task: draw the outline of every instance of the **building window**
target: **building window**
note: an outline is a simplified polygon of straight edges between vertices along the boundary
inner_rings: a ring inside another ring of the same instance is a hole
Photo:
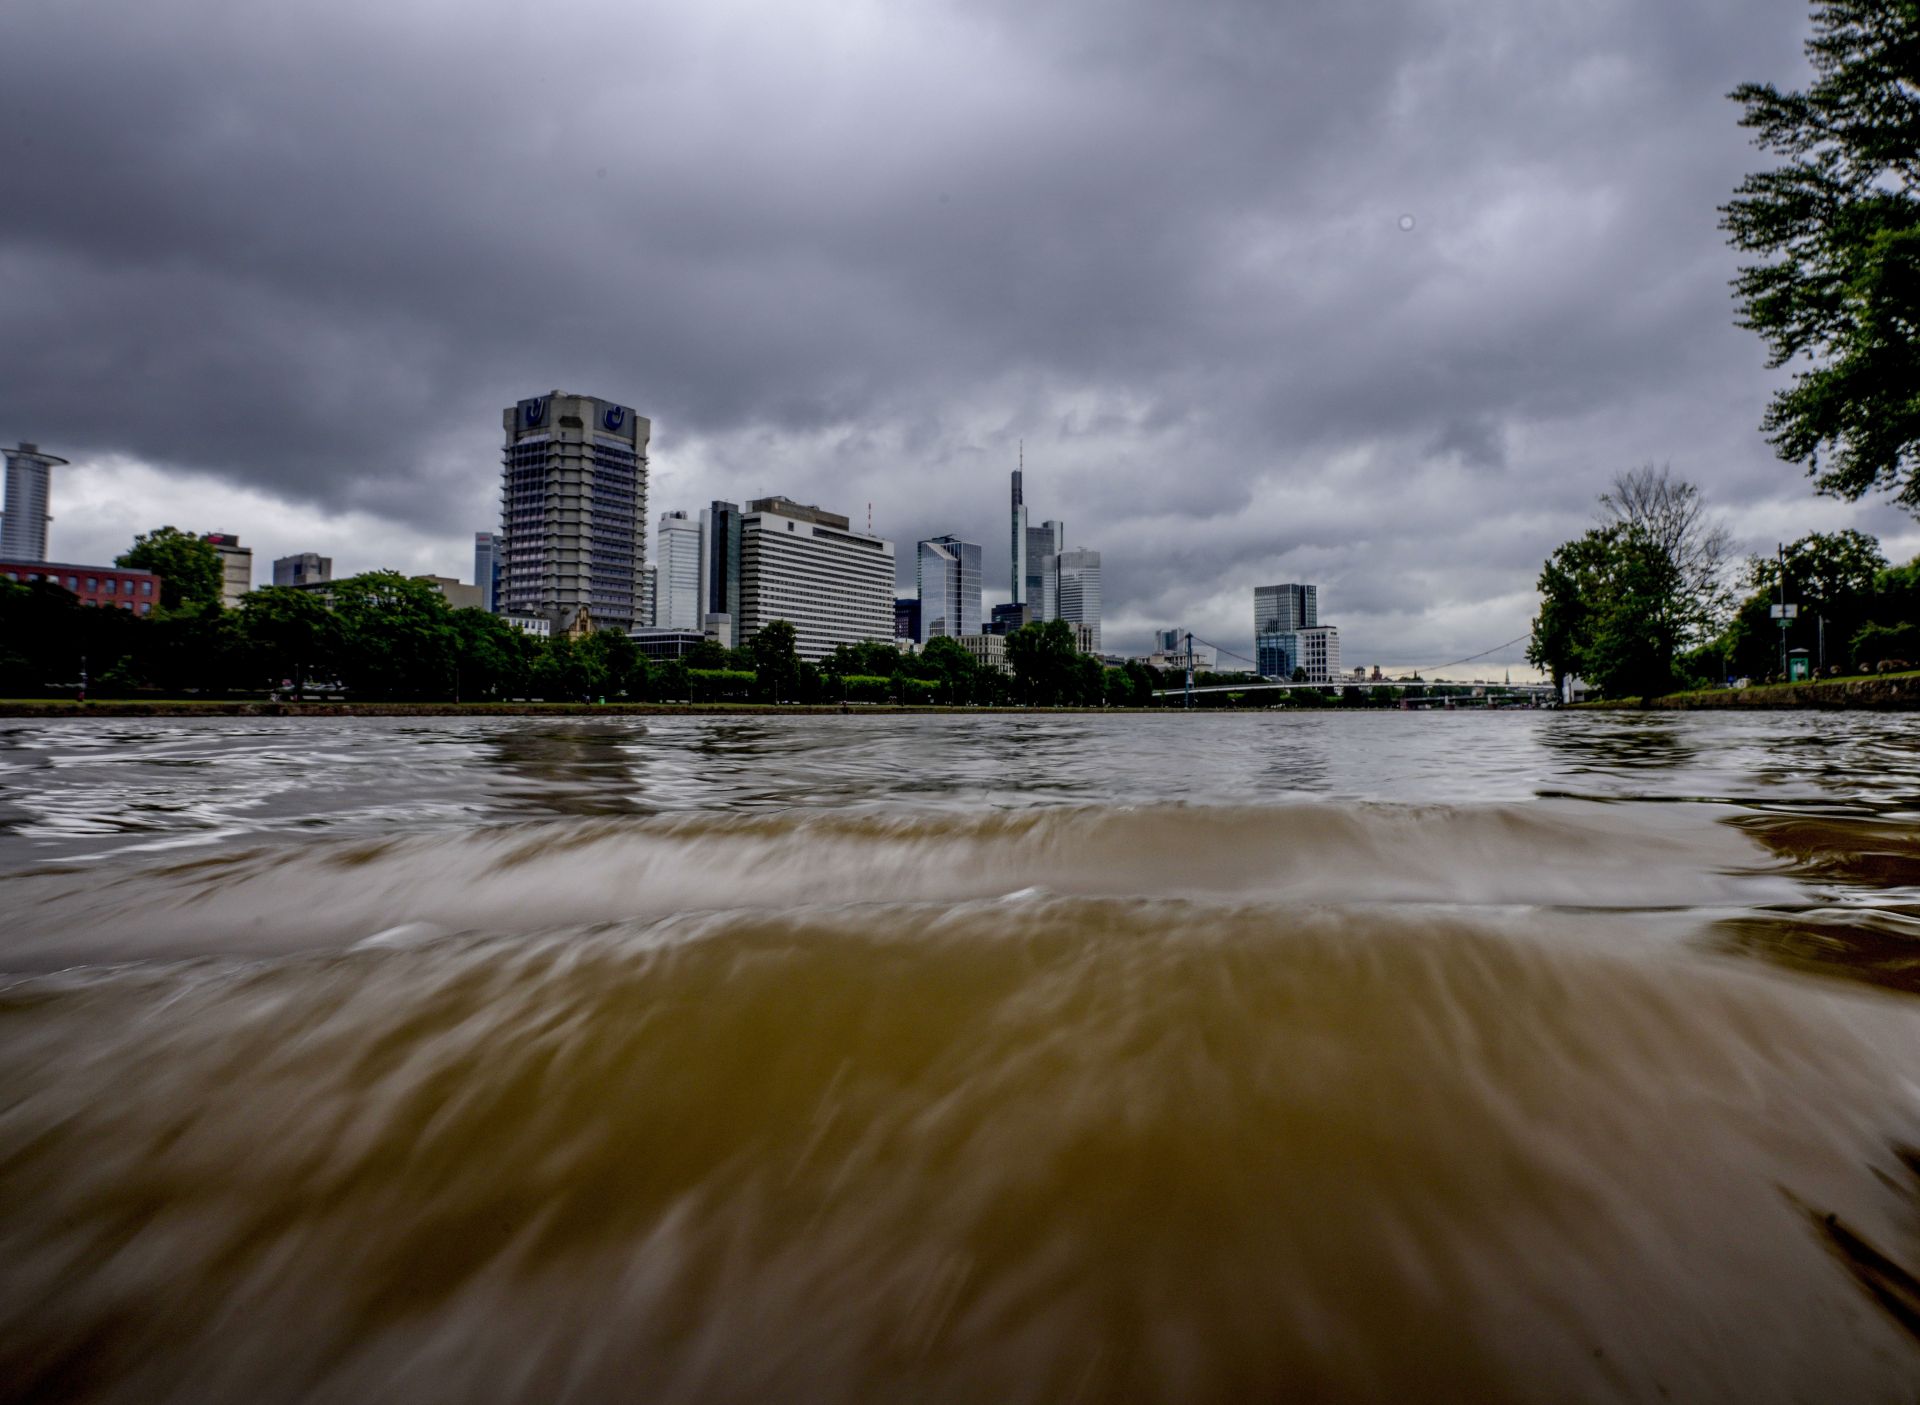
[[[74,576],[68,576],[66,579],[66,587],[70,590],[77,591],[78,585],[78,578]]]
[[[152,592],[152,583],[151,579],[145,579],[140,582],[141,588],[141,594],[144,596],[151,596]]]
[[[98,591],[98,578],[89,576],[86,580],[86,589],[90,592]]]
[[[104,591],[108,594],[117,594],[118,580],[115,578],[106,578],[104,584]]]

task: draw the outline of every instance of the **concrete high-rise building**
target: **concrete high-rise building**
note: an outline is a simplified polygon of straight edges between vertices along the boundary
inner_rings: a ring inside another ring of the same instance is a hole
[[[1011,475],[1011,529],[1010,533],[1011,587],[1010,603],[1019,604],[1026,601],[1028,570],[1027,552],[1028,540],[1028,517],[1023,488],[1024,456],[1022,444],[1019,466]]]
[[[639,607],[637,628],[651,629],[657,627],[658,577],[657,563],[649,563],[642,569],[641,584],[641,602]]]
[[[738,646],[749,644],[759,631],[776,619],[794,625],[800,657],[814,661],[828,657],[837,644],[893,639],[894,547],[892,541],[852,528],[846,517],[777,497],[751,501],[740,519]]]
[[[658,525],[656,564],[658,568],[655,603],[655,627],[697,631],[702,629],[704,612],[702,604],[703,519],[692,518],[684,510],[663,514]]]
[[[22,441],[16,448],[5,450],[5,505],[0,510],[0,557],[14,562],[38,562],[47,560],[50,513],[50,470],[69,461],[40,451],[36,444]]]
[[[918,543],[916,571],[919,597],[921,604],[918,640],[923,643],[930,638],[979,634],[981,630],[981,547],[953,536],[945,535]]]
[[[331,580],[332,559],[308,552],[275,559],[272,568],[272,584],[277,587],[297,587],[323,583]]]
[[[501,558],[500,554],[501,536],[494,532],[476,532],[474,554],[474,584],[482,591],[483,609],[494,613],[497,605]]]
[[[636,627],[642,603],[642,574],[647,562],[645,532],[651,422],[625,405],[557,390],[519,402],[503,411],[501,578],[496,611],[510,616],[544,618],[557,630]]]
[[[227,608],[236,608],[242,597],[252,589],[252,550],[241,545],[236,534],[215,532],[206,534],[203,539],[214,547],[221,557],[223,570],[222,604]]]
[[[1043,621],[1059,617],[1056,593],[1058,563],[1055,559],[1064,548],[1064,523],[1058,520],[1048,520],[1037,528],[1027,527],[1025,537],[1025,588],[1020,602],[1029,605],[1032,620]]]
[[[1055,572],[1056,611],[1050,617],[1089,627],[1091,643],[1086,652],[1097,652],[1101,646],[1101,555],[1095,550],[1060,551],[1054,556]]]

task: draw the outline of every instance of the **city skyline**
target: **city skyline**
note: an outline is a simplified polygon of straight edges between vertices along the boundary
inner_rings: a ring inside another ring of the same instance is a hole
[[[1723,94],[1742,80],[1801,82],[1808,13],[1798,0],[1610,1],[1544,16],[1514,0],[1469,9],[1405,0],[1369,14],[1210,6],[1176,24],[1072,4],[1049,14],[887,12],[868,26],[748,4],[723,14],[589,3],[585,15],[607,42],[649,52],[646,84],[616,66],[576,75],[563,94],[529,83],[511,9],[481,1],[448,23],[348,0],[266,26],[185,15],[157,49],[138,25],[33,6],[0,22],[0,111],[37,138],[11,164],[0,313],[17,332],[0,351],[0,435],[58,452],[53,555],[103,562],[156,524],[238,532],[262,560],[317,550],[343,574],[376,567],[464,575],[472,533],[492,523],[496,406],[555,382],[629,399],[663,426],[653,452],[655,505],[688,509],[775,491],[839,506],[903,544],[948,531],[985,546],[985,609],[1009,597],[1006,479],[1024,452],[1032,511],[1068,524],[1067,548],[1103,549],[1106,642],[1131,654],[1171,619],[1245,650],[1245,592],[1268,579],[1315,579],[1338,598],[1348,645],[1391,667],[1459,658],[1525,632],[1545,554],[1586,527],[1611,474],[1652,461],[1700,484],[1744,551],[1847,525],[1878,535],[1896,560],[1920,551],[1915,522],[1890,507],[1819,500],[1758,432],[1773,373],[1756,338],[1736,327],[1717,209],[1762,161]],[[821,44],[846,102],[797,127],[784,114],[815,101]],[[272,132],[299,132],[303,160],[288,164]],[[341,119],[338,92],[370,96]],[[506,83],[526,104],[497,111]]]

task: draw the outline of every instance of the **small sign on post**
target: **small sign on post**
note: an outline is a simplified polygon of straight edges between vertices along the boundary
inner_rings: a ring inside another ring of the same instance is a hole
[[[1799,608],[1797,604],[1775,604],[1769,607],[1771,617],[1782,622],[1783,627],[1787,622],[1797,618]]]

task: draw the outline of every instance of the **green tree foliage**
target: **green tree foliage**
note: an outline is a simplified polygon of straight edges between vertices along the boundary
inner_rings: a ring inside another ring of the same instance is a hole
[[[837,644],[825,670],[832,675],[847,677],[858,675],[867,676],[891,677],[899,671],[903,658],[901,651],[892,643],[877,641],[864,641],[851,645]]]
[[[89,656],[89,647],[105,629],[130,623],[121,611],[87,610],[74,594],[51,582],[18,583],[0,579],[0,696],[37,696],[54,691],[65,692],[76,689]]]
[[[1781,458],[1807,466],[1820,491],[1851,500],[1884,489],[1910,510],[1920,511],[1920,477],[1915,474],[1920,431],[1920,199],[1920,4],[1913,0],[1816,0],[1807,52],[1816,77],[1807,91],[1780,92],[1773,84],[1744,84],[1731,95],[1744,109],[1741,123],[1781,164],[1747,177],[1721,214],[1733,247],[1768,260],[1742,268],[1735,285],[1741,308],[1740,323],[1765,339],[1773,367],[1809,362],[1772,401],[1762,423]]]
[[[772,702],[793,701],[799,690],[801,671],[796,646],[796,632],[792,623],[775,619],[757,631],[749,645],[763,700]]]
[[[466,607],[450,611],[448,621],[454,635],[455,689],[458,700],[503,700],[526,695],[533,665],[542,650],[541,643],[500,617],[476,608]]]
[[[1876,540],[1849,528],[1833,534],[1812,533],[1785,547],[1786,601],[1799,605],[1800,615],[1785,630],[1785,645],[1807,648],[1817,666],[1845,666],[1853,656],[1848,643],[1876,610],[1879,577],[1887,565]],[[1777,556],[1750,557],[1746,572],[1747,595],[1738,606],[1718,648],[1727,675],[1763,679],[1780,673],[1783,633],[1770,608],[1780,600],[1781,562]],[[1706,679],[1716,682],[1718,670],[1700,670]]]
[[[238,611],[238,625],[259,670],[269,680],[283,680],[290,685],[295,697],[303,695],[308,677],[331,677],[339,640],[335,616],[322,599],[312,591],[270,586],[253,590],[242,598]]]
[[[1686,626],[1682,575],[1663,546],[1644,528],[1619,522],[1596,528],[1557,549],[1545,565],[1538,584],[1543,603],[1528,646],[1528,660],[1551,675],[1557,684],[1572,674],[1583,678],[1606,697],[1664,693],[1675,685],[1674,661]]]
[[[217,610],[221,607],[224,575],[222,559],[214,546],[198,537],[166,525],[151,532],[137,535],[131,549],[115,558],[116,566],[153,572],[161,577],[161,608],[168,610],[194,609]]]
[[[388,570],[359,575],[334,583],[331,592],[338,633],[336,664],[340,678],[356,696],[387,699],[445,699],[454,695],[455,671],[453,613],[443,595],[432,585]]]
[[[1079,701],[1083,676],[1077,662],[1081,658],[1074,646],[1072,628],[1062,620],[1029,623],[1006,635],[1006,658],[1013,675],[1015,695],[1028,704],[1046,706],[1069,704]]]
[[[1711,639],[1724,625],[1733,603],[1726,576],[1732,546],[1727,531],[1707,517],[1703,499],[1695,485],[1672,477],[1669,468],[1649,465],[1617,474],[1609,490],[1599,498],[1603,523],[1623,525],[1644,534],[1667,559],[1676,582],[1676,597],[1671,608],[1682,645],[1696,645]]]

